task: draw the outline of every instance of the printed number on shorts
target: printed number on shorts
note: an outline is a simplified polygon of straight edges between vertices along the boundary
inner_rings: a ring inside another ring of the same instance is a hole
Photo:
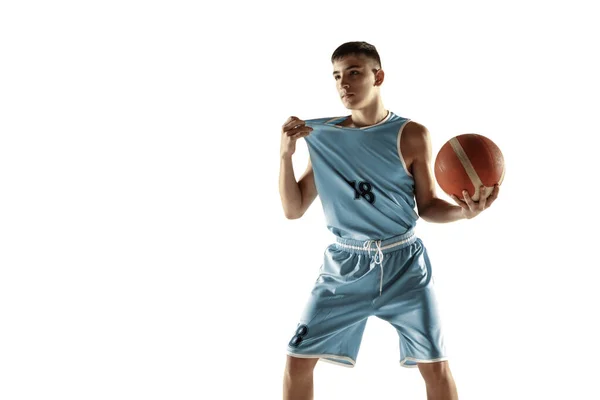
[[[289,344],[291,345],[289,346],[295,347],[299,346],[308,332],[308,328],[306,325],[302,324],[303,325],[299,325],[294,336],[291,340]]]

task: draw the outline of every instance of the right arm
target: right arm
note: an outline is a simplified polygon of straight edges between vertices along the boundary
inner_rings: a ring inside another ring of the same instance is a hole
[[[283,208],[286,218],[291,219],[297,219],[302,217],[317,196],[317,190],[315,184],[313,171],[311,162],[309,157],[308,165],[304,173],[298,182],[296,182],[292,162],[291,156],[281,158],[280,169],[279,189]]]
[[[308,136],[313,129],[306,126],[304,122],[296,117],[290,117],[282,127],[281,138],[280,170],[279,183],[279,188],[281,200],[285,216],[289,219],[297,219],[303,216],[306,211],[315,199],[317,195],[317,191],[314,179],[314,174],[310,158],[306,170],[298,182],[296,181],[292,162],[292,156],[295,151],[295,145],[297,140],[302,137]]]

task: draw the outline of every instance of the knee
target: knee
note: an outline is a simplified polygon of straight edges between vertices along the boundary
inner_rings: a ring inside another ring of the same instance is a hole
[[[312,376],[313,371],[319,358],[299,358],[287,355],[287,358],[285,370],[285,374],[287,378],[298,378],[300,379]]]
[[[446,381],[451,379],[451,374],[449,366],[447,361],[441,361],[443,362],[427,363],[422,363],[418,364],[419,369],[423,377],[427,384],[434,384]]]

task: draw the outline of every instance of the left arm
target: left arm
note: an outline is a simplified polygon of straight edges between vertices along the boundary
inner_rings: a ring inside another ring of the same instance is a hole
[[[444,223],[452,222],[462,219],[469,219],[476,216],[491,205],[498,195],[499,188],[497,184],[489,197],[485,198],[485,188],[481,187],[481,198],[480,202],[474,202],[466,192],[464,200],[460,200],[454,196],[451,196],[457,204],[457,206],[437,197],[434,177],[431,169],[432,153],[430,135],[427,129],[422,125],[411,121],[405,127],[401,139],[401,151],[407,165],[413,176],[415,184],[415,197],[419,216],[427,222]]]

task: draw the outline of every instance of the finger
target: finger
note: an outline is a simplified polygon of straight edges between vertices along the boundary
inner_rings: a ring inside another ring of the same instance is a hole
[[[300,127],[288,132],[287,131],[287,135],[292,138],[298,135],[308,132],[312,132],[312,128],[308,127]]]
[[[479,190],[480,191],[479,198],[478,206],[480,211],[481,211],[485,210],[486,206],[487,198],[485,195],[486,189],[486,187],[482,185]]]
[[[283,132],[287,134],[289,136],[296,134],[304,125],[291,125],[287,127],[285,127],[283,128]]]
[[[302,137],[308,136],[314,130],[310,127],[303,127],[305,128],[300,128],[299,132],[290,137],[293,139],[298,139]]]
[[[284,124],[283,128],[285,129],[294,128],[298,126],[304,125],[305,123],[304,121],[296,117],[290,117],[291,119]]]
[[[472,200],[467,190],[463,190],[463,194],[465,202],[470,210],[473,210],[475,205],[474,201]]]
[[[283,129],[288,135],[292,135],[296,133],[297,133],[298,129],[305,127],[305,126],[304,122],[300,123],[296,123],[295,125],[293,124]]]
[[[497,199],[499,192],[499,185],[497,184],[493,186],[495,187],[494,188],[487,200],[487,207],[490,207],[493,202]]]
[[[287,134],[288,136],[293,137],[299,134],[302,134],[308,132],[308,133],[312,132],[313,128],[312,127],[302,126],[287,132]]]
[[[495,183],[494,188],[490,196],[491,196],[492,200],[495,200],[498,196],[500,188],[500,185],[496,184]]]
[[[468,207],[466,203],[458,198],[458,197],[454,195],[450,195],[450,196],[460,207],[464,209],[468,209]]]
[[[304,134],[299,134],[293,137],[292,140],[295,141],[296,141],[302,138],[309,136],[310,133],[306,133]]]
[[[284,123],[282,126],[283,127],[285,127],[294,120],[298,119],[298,117],[294,116],[290,116]]]

